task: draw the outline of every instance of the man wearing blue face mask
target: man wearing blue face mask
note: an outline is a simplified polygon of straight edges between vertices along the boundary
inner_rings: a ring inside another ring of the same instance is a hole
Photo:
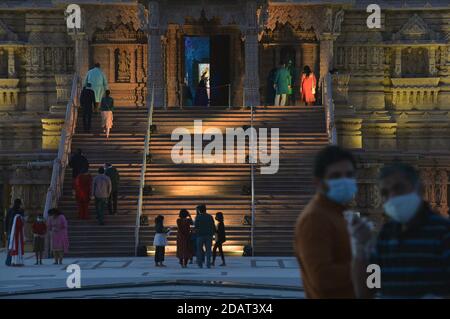
[[[418,174],[413,167],[403,164],[396,164],[383,168],[380,174],[380,184],[381,194],[385,202],[383,206],[385,213],[390,220],[384,224],[374,243],[371,237],[370,232],[364,224],[357,220],[353,221],[351,229],[352,239],[356,244],[353,265],[353,277],[357,297],[366,298],[377,296],[383,298],[407,298],[450,297],[450,221],[433,212],[428,203],[423,200],[420,193],[420,182]],[[366,284],[367,274],[366,269],[368,264],[376,264],[380,266],[381,272],[381,287],[375,291],[369,289]]]
[[[302,281],[307,298],[355,298],[351,276],[351,264],[352,258],[350,240],[344,213],[357,191],[357,186],[355,178],[356,163],[354,158],[350,152],[337,146],[328,146],[319,152],[315,159],[314,166],[314,179],[317,191],[314,197],[305,208],[298,219],[295,232],[295,254],[300,265]]]

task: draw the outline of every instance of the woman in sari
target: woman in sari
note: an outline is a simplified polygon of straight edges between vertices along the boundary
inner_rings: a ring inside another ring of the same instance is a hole
[[[314,74],[311,70],[310,67],[306,65],[304,68],[303,73],[301,79],[300,92],[302,101],[307,105],[311,106],[314,105],[315,101],[316,101],[315,97],[316,91],[316,78]]]

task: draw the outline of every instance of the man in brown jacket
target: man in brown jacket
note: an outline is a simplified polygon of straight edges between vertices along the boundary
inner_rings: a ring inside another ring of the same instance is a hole
[[[351,153],[337,146],[328,146],[319,152],[314,162],[314,179],[317,189],[315,196],[308,204],[300,215],[296,224],[294,248],[300,266],[303,284],[307,298],[355,298],[351,277],[351,264],[352,260],[350,240],[345,219],[343,213],[356,194],[357,188],[355,178],[356,163]]]

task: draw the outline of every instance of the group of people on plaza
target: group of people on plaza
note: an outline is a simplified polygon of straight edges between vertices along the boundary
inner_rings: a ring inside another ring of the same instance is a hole
[[[84,81],[83,88],[80,95],[80,105],[82,110],[83,126],[85,132],[90,133],[91,129],[92,114],[95,113],[101,112],[103,134],[104,132],[109,139],[110,131],[113,125],[113,121],[114,101],[111,95],[106,77],[100,67],[100,63],[96,63],[94,67],[90,70],[88,72]]]
[[[48,211],[48,220],[46,220],[42,214],[36,216],[32,223],[33,245],[33,251],[36,257],[35,265],[43,265],[42,260],[44,256],[45,248],[45,241],[47,233],[51,234],[49,243],[54,259],[54,264],[62,264],[63,260],[64,254],[68,252],[69,245],[68,228],[67,220],[60,210],[55,208]],[[25,219],[25,213],[22,207],[22,200],[16,199],[12,207],[8,210],[6,218],[5,225],[8,240],[6,265],[15,267],[24,266],[24,253],[25,237],[24,233]]]
[[[293,105],[295,102],[295,94],[294,89],[296,81],[297,73],[292,61],[290,59],[288,63],[284,62],[280,63],[279,67],[271,70],[267,79],[266,104],[271,105],[280,106]],[[298,80],[301,100],[305,105],[313,106],[316,100],[316,96],[317,80],[309,65],[305,65],[301,76]]]
[[[429,204],[422,198],[421,183],[418,172],[411,166],[403,163],[390,164],[380,170],[379,185],[385,215],[388,219],[377,233],[367,218],[349,210],[358,190],[356,178],[357,172],[357,162],[350,152],[337,146],[329,146],[319,152],[314,163],[314,176],[317,192],[298,218],[295,234],[295,253],[300,266],[304,289],[308,298],[369,298],[373,297],[390,298],[450,298],[450,220],[433,211]],[[378,286],[374,269],[380,269]],[[368,265],[375,265],[373,269],[368,272]],[[372,273],[375,277],[369,278]]]
[[[351,152],[338,146],[327,146],[318,153],[315,159],[313,171],[316,193],[301,213],[295,226],[294,251],[299,263],[304,290],[308,298],[360,298],[383,297],[387,298],[450,297],[450,220],[433,211],[432,207],[423,198],[419,174],[412,166],[398,162],[382,167],[379,177],[379,187],[387,220],[378,232],[367,218],[351,210],[351,204],[358,192],[357,175],[357,162]],[[222,260],[221,267],[226,265],[222,246],[226,240],[224,217],[219,211],[214,218],[208,213],[205,205],[198,205],[195,220],[186,209],[180,210],[177,222],[177,248],[176,255],[183,269],[195,258],[199,268],[214,266],[218,250]],[[95,197],[98,222],[103,225],[103,211],[109,202],[110,213],[117,213],[117,186],[119,179],[118,171],[109,164],[98,169],[98,175],[92,179],[88,173],[89,163],[79,149],[71,158],[76,196],[80,209],[80,218],[88,218],[88,204],[91,196]],[[56,264],[61,264],[69,246],[67,220],[59,209],[50,209],[47,222],[42,216],[37,216],[32,226],[36,264],[42,264],[46,235],[50,232],[50,244]],[[23,266],[25,218],[21,200],[17,198],[6,216],[6,227],[8,238],[8,257],[6,263],[13,266]],[[155,266],[164,268],[165,249],[171,229],[164,226],[164,217],[160,215],[155,218]],[[380,271],[380,284],[373,288],[368,285],[368,265],[376,265]],[[215,235],[214,249],[211,244]]]
[[[196,262],[199,268],[203,268],[205,263],[208,269],[215,265],[216,256],[218,250],[222,261],[221,267],[226,265],[222,246],[226,241],[226,234],[224,222],[224,217],[222,212],[216,213],[215,220],[218,222],[216,227],[213,217],[207,212],[206,206],[202,204],[197,206],[196,211],[196,217],[194,221],[187,209],[181,209],[177,221],[177,248],[176,255],[182,268],[187,268],[188,263],[193,263],[193,257],[196,256]],[[171,231],[170,227],[164,227],[164,216],[160,215],[155,218],[155,235],[153,244],[155,247],[155,267],[166,267],[163,263],[165,255],[165,248],[168,242],[167,238]],[[212,244],[214,235],[215,239],[214,247],[212,250]]]
[[[117,214],[118,200],[118,194],[120,179],[120,175],[117,169],[110,163],[106,163],[101,167],[98,168],[98,175],[94,177],[89,173],[89,162],[83,154],[80,148],[72,155],[68,166],[72,168],[73,188],[78,206],[80,219],[89,219],[89,204],[92,198],[95,199],[95,207],[97,220],[100,225],[104,225],[104,212],[107,206],[111,216]]]

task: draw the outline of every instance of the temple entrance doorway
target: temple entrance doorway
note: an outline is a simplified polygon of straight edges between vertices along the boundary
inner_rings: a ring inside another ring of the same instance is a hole
[[[230,52],[230,35],[219,35],[196,36],[185,35],[183,41],[184,73],[183,105],[188,106],[228,106],[231,102],[231,85],[230,81],[231,77]]]

